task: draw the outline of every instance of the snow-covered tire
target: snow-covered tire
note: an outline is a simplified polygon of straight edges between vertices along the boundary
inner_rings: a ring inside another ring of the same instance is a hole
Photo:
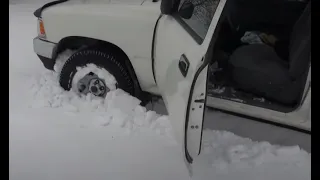
[[[62,69],[60,74],[60,78],[59,82],[61,87],[68,91],[72,89],[73,79],[78,70],[77,68],[85,67],[89,64],[93,64],[99,68],[103,69],[107,71],[112,75],[113,75],[117,82],[116,87],[121,89],[134,96],[134,88],[133,82],[126,67],[118,60],[118,56],[115,54],[106,50],[102,50],[98,48],[88,48],[86,49],[80,50],[76,52],[67,60]]]

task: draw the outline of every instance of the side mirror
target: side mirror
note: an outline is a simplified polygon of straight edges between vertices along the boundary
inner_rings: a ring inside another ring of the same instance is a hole
[[[181,17],[185,19],[189,19],[191,18],[195,7],[192,3],[193,2],[187,1],[185,1],[180,8],[178,12]]]
[[[160,10],[161,8],[161,13],[167,15],[171,15],[174,11],[175,10],[174,7],[175,9],[176,0],[162,0],[161,3]]]

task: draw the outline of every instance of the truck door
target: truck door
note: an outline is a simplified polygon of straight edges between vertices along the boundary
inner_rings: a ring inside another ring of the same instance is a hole
[[[200,154],[203,120],[205,107],[208,64],[210,60],[207,55],[209,45],[212,45],[211,41],[224,7],[226,0],[180,0],[178,10],[171,15],[164,15],[159,19],[157,27],[155,31],[154,50],[154,60],[153,65],[155,80],[166,105],[173,128],[178,142],[182,145],[183,157],[188,165],[192,163],[194,158]],[[181,14],[182,9],[188,11],[192,10],[190,18]],[[188,2],[193,4],[193,10]]]

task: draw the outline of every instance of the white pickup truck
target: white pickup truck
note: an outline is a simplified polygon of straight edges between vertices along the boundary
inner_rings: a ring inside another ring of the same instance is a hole
[[[200,152],[204,110],[206,106],[297,128],[311,132],[311,64],[310,41],[311,37],[310,26],[310,1],[282,0],[206,0],[93,0],[89,1],[73,0],[62,0],[49,3],[35,11],[34,15],[38,18],[38,36],[33,40],[34,50],[47,69],[53,70],[58,55],[68,49],[75,51],[64,64],[60,74],[60,85],[66,90],[73,90],[81,95],[89,93],[103,97],[112,89],[119,88],[143,100],[146,99],[146,93],[161,96],[164,100],[177,137],[184,149],[186,162],[190,163]]]

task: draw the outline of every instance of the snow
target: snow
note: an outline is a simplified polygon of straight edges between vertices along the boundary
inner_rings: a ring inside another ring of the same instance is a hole
[[[73,51],[69,49],[66,50],[58,55],[56,62],[54,66],[54,70],[58,73],[60,73],[62,69],[64,64],[68,59],[75,51]]]
[[[212,177],[219,180],[239,179],[244,180],[252,179],[267,180],[298,179],[302,180],[311,179],[311,155],[301,149],[297,146],[289,146],[285,147],[272,145],[267,142],[255,142],[249,139],[240,137],[226,131],[204,131],[203,148],[204,146],[202,153],[199,158],[195,160],[194,170],[197,174],[199,179],[212,179]]]
[[[77,87],[77,83],[84,77],[91,72],[92,72],[97,75],[100,79],[103,79],[106,85],[111,91],[116,89],[116,86],[117,82],[114,76],[111,74],[106,70],[95,65],[90,63],[91,64],[88,64],[84,67],[77,67],[77,71],[74,76],[72,83],[72,87]],[[73,88],[75,91],[75,92],[79,91]]]
[[[182,158],[180,146],[173,136],[173,131],[168,117],[149,110],[139,105],[140,101],[121,90],[114,90],[107,94],[106,99],[100,99],[89,95],[81,97],[72,92],[68,92],[59,87],[58,75],[63,63],[73,52],[67,51],[59,57],[61,63],[55,67],[56,73],[46,70],[33,52],[32,45],[32,38],[36,36],[36,20],[31,13],[40,5],[36,3],[25,5],[18,4],[9,6],[10,15],[9,24],[9,44],[10,48],[9,55],[9,91],[10,105],[9,116],[9,168],[10,180],[75,180],[103,180],[107,179],[116,180],[161,180],[166,179],[187,180],[191,178]],[[285,146],[272,145],[267,142],[256,142],[225,131],[215,131],[207,129],[203,133],[202,154],[193,162],[193,180],[205,180],[209,179],[224,180],[236,179],[241,180],[304,180],[311,179],[311,155],[297,146]]]

